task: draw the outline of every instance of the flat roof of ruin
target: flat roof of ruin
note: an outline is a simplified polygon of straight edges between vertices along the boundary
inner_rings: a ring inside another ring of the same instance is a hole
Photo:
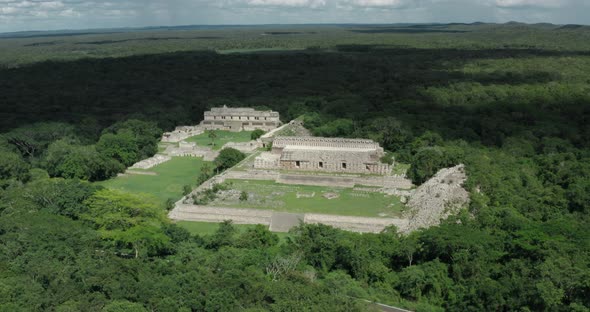
[[[370,152],[375,151],[376,148],[372,148],[360,147],[357,148],[353,147],[337,147],[315,146],[295,146],[289,145],[283,149],[286,151],[322,151],[327,152],[325,151],[346,152]]]
[[[271,110],[267,110],[261,111],[253,109],[255,108],[243,107],[229,107],[223,106],[225,107],[217,107],[211,108],[211,110],[204,113],[248,113],[261,112],[261,113],[265,112],[267,113],[271,112],[275,112]]]
[[[277,136],[273,142],[273,146],[278,147],[290,147],[300,146],[298,147],[308,146],[314,149],[318,149],[324,147],[341,150],[344,149],[349,148],[357,150],[360,149],[374,149],[379,147],[378,143],[372,140],[368,139],[335,138],[317,137],[293,137]],[[332,146],[342,144],[342,146]]]

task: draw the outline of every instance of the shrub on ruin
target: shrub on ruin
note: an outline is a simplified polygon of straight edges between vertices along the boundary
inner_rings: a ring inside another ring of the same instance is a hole
[[[231,148],[226,148],[221,150],[220,154],[215,158],[214,163],[217,169],[221,170],[225,170],[230,168],[236,165],[246,157],[246,155],[238,150]]]
[[[393,165],[394,161],[394,157],[392,153],[388,153],[386,154],[380,158],[380,161],[385,164]]]
[[[252,140],[256,140],[262,136],[263,134],[264,136],[265,131],[264,131],[260,129],[258,129],[254,130],[251,134],[251,138]]]
[[[168,198],[166,202],[166,210],[169,211],[173,210],[175,206],[175,200],[171,198]]]
[[[247,201],[248,199],[248,193],[246,191],[242,191],[240,195],[239,200],[243,202],[243,201]]]

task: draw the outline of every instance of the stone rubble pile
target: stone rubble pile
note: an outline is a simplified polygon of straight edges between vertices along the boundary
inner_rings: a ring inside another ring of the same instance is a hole
[[[439,225],[440,221],[455,213],[469,203],[469,193],[462,187],[467,178],[464,165],[459,165],[454,167],[440,170],[435,176],[417,188],[413,193],[409,199],[407,205],[409,209],[405,216],[410,220],[408,226],[402,229],[405,232],[410,232],[419,229]]]

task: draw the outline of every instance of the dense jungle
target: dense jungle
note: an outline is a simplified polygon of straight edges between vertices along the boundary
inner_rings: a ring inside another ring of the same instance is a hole
[[[0,311],[363,311],[375,309],[362,299],[423,311],[590,311],[590,27],[577,25],[476,23],[472,24],[247,26],[236,27],[180,27],[74,32],[36,32],[0,34]],[[97,182],[109,179],[132,164],[156,153],[161,135],[179,125],[198,124],[206,110],[219,105],[267,108],[280,112],[283,123],[299,117],[314,135],[375,139],[400,162],[411,164],[408,175],[418,186],[442,168],[465,163],[471,202],[461,213],[434,227],[402,236],[392,227],[378,234],[350,233],[322,225],[302,225],[283,239],[261,226],[241,231],[227,221],[211,235],[194,235],[166,219],[166,208],[147,194],[125,193],[104,188]]]

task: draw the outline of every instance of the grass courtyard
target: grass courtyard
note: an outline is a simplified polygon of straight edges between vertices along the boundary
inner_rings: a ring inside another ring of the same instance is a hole
[[[217,199],[209,204],[213,206],[241,208],[269,209],[294,213],[315,213],[354,216],[377,217],[395,217],[401,214],[403,207],[398,197],[385,195],[386,194],[344,188],[278,184],[272,181],[234,180],[228,180],[230,191],[221,191]],[[243,191],[248,193],[248,200],[239,200],[239,194]]]
[[[247,142],[251,141],[251,131],[232,132],[223,130],[214,130],[216,137],[214,140],[215,145],[212,147],[212,140],[209,136],[208,132],[203,133],[199,135],[188,138],[184,141],[191,142],[195,142],[199,146],[206,146],[210,147],[214,150],[219,150],[225,144],[229,142],[239,143],[243,142]]]
[[[163,204],[170,198],[177,200],[181,198],[184,185],[190,185],[196,188],[196,179],[204,162],[201,158],[187,157],[173,157],[170,161],[166,162],[147,170],[135,170],[154,173],[156,175],[127,175],[118,177],[107,181],[101,182],[99,184],[109,188],[121,190],[136,193],[145,193],[153,195]]]

